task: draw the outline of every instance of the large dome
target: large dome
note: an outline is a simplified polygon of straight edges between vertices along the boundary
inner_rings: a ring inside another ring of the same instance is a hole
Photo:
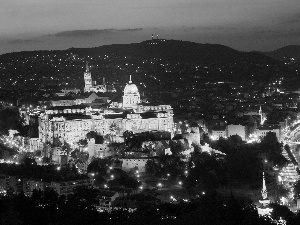
[[[124,90],[124,94],[137,94],[139,93],[138,90],[137,86],[135,84],[128,82],[130,83],[126,85]]]

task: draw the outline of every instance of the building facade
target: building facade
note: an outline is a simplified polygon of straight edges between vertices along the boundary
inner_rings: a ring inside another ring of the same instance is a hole
[[[258,137],[265,137],[269,131],[270,132],[275,133],[278,140],[282,139],[281,138],[281,130],[279,126],[277,125],[265,125],[261,126],[254,130],[254,135],[256,135]]]
[[[244,142],[246,139],[246,130],[245,126],[241,125],[236,125],[230,124],[232,125],[227,125],[226,128],[226,136],[229,137],[235,135],[237,135],[241,137]]]
[[[40,114],[38,121],[39,121],[39,139],[44,143],[48,142],[53,144],[53,140],[57,139],[61,142],[67,141],[65,142],[72,143],[77,142],[81,139],[85,139],[88,132],[93,131],[103,136],[109,134],[115,136],[121,136],[126,130],[138,133],[149,131],[166,131],[170,132],[173,138],[173,108],[169,105],[158,105],[152,106],[148,104],[144,105],[140,104],[140,95],[136,86],[130,81],[124,90],[123,103],[123,107],[119,108],[110,108],[94,109],[90,106],[79,105],[62,107],[55,107],[47,109],[44,113]]]

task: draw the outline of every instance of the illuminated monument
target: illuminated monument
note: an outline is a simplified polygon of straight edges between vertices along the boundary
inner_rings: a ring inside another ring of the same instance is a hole
[[[88,62],[86,62],[86,69],[84,73],[84,81],[85,83],[84,92],[99,92],[103,93],[108,92],[116,92],[116,91],[113,85],[107,85],[105,81],[105,78],[103,78],[103,84],[99,85],[96,85],[96,81],[93,82],[92,79],[91,72],[89,69]]]
[[[265,179],[264,172],[263,173],[263,187],[261,192],[262,194],[262,199],[260,200],[259,201],[261,205],[258,208],[258,214],[262,216],[266,215],[270,215],[273,209],[269,207],[270,201],[267,196],[267,192]]]
[[[92,86],[92,81],[91,72],[89,71],[89,67],[87,61],[86,63],[86,71],[84,73],[84,81],[85,83],[84,92],[89,92],[93,85]]]
[[[139,95],[138,89],[136,85],[132,83],[131,79],[131,75],[130,74],[130,79],[128,84],[125,86],[123,98],[123,108],[137,108],[137,107],[140,102],[140,93]]]
[[[45,110],[45,112],[39,115],[39,138],[41,142],[46,143],[46,142],[53,143],[53,139],[59,139],[62,144],[65,141],[71,143],[76,143],[81,139],[85,139],[88,132],[93,131],[103,136],[109,134],[120,138],[126,130],[134,132],[132,133],[153,132],[170,132],[173,138],[173,108],[169,105],[155,105],[140,102],[140,95],[137,86],[132,81],[130,76],[129,84],[125,85],[122,103],[121,101],[118,108],[112,105],[100,108],[86,105],[60,106],[50,108]],[[93,90],[94,86],[91,86],[91,77],[87,66],[86,72],[84,74],[85,82],[85,91]]]

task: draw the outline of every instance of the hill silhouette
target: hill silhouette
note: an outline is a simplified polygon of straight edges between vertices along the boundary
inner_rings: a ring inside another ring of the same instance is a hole
[[[252,79],[262,82],[266,82],[271,78],[284,74],[280,71],[281,63],[276,60],[258,52],[241,52],[225,46],[217,44],[202,44],[185,41],[157,39],[159,40],[148,40],[140,43],[107,45],[93,48],[72,48],[60,51],[35,51],[10,53],[1,55],[0,78],[4,81],[0,84],[0,88],[8,88],[17,89],[30,88],[35,89],[44,88],[48,86],[55,86],[59,89],[76,87],[83,88],[84,84],[83,75],[86,61],[89,62],[92,78],[99,84],[105,76],[107,83],[117,83],[123,88],[131,75],[141,91],[165,91],[167,86],[170,90],[189,88],[197,83],[224,81],[222,82],[243,81],[247,82]]]
[[[286,46],[273,51],[268,52],[264,52],[262,53],[270,57],[278,60],[282,60],[286,57],[298,59],[299,61],[300,57],[300,46],[298,45],[288,45],[290,46]]]

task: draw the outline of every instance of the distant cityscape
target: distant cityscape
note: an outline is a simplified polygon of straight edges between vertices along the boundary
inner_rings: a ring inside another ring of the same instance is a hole
[[[103,46],[89,49],[70,49],[62,51],[42,51],[11,53],[0,56],[0,205],[1,224],[97,224],[101,221],[110,224],[219,224],[221,220],[226,224],[300,224],[300,173],[299,169],[300,157],[300,95],[299,78],[300,60],[293,50],[288,56],[290,46],[275,52],[240,52],[224,46],[163,39],[153,34],[151,39],[137,44]]]

